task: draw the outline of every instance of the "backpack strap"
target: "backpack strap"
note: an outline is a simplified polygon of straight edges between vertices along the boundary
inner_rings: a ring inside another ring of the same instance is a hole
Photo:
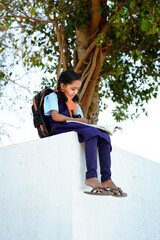
[[[55,123],[51,130],[49,134],[50,136],[54,135],[55,130],[58,124],[59,123]]]
[[[67,101],[66,104],[69,111],[70,117],[74,117],[76,115],[77,111],[77,103],[73,101],[69,95],[67,94],[69,93],[67,93],[63,90],[60,91],[64,92],[65,96],[67,97]]]

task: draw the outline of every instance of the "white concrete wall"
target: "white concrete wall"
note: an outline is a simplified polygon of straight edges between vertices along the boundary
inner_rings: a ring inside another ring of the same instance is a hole
[[[128,193],[128,198],[120,198],[96,196],[91,196],[83,193],[83,191],[90,188],[84,185],[85,175],[85,167],[84,144],[79,144],[76,133],[73,132],[65,134],[59,135],[48,138],[6,147],[0,149],[0,240],[7,240],[94,240],[98,239],[103,240],[136,240],[160,240],[160,186],[160,164],[151,161],[114,147],[112,153],[112,165],[113,179],[117,184],[121,188]]]

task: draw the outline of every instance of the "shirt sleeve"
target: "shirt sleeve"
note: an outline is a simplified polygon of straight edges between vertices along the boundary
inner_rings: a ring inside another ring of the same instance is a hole
[[[44,115],[49,116],[51,115],[51,111],[50,113],[51,110],[55,110],[59,111],[58,103],[58,99],[56,94],[55,93],[51,93],[45,97],[44,100]]]
[[[83,113],[81,107],[80,108],[79,104],[77,104],[77,115],[79,115],[80,114],[83,119]]]

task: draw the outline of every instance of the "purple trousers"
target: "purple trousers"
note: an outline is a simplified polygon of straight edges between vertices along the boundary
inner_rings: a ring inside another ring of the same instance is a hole
[[[85,148],[86,164],[87,170],[86,175],[86,179],[90,178],[97,177],[97,147],[99,152],[100,170],[101,178],[101,182],[111,179],[111,169],[110,171],[111,165],[111,156],[110,158],[111,147],[109,143],[104,139],[99,136],[94,136],[86,141],[85,144]]]

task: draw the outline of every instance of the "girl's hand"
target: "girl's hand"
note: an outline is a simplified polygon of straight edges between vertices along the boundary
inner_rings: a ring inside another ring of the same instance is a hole
[[[54,110],[51,110],[51,116],[54,121],[59,122],[64,122],[68,120],[72,120],[81,122],[86,123],[88,122],[86,118],[73,118],[66,116],[62,114],[59,114],[58,111]]]
[[[74,118],[74,120],[85,123],[88,123],[88,120],[85,118]]]

